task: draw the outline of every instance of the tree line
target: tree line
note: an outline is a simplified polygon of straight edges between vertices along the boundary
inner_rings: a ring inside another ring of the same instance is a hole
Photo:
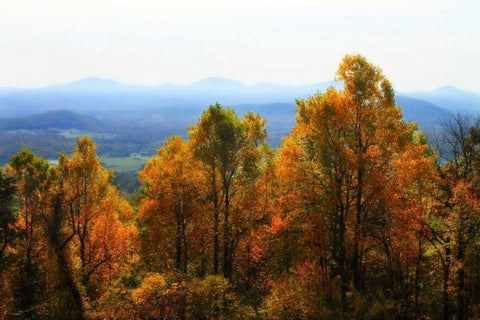
[[[346,55],[335,76],[345,85],[341,91],[333,88],[298,101],[296,125],[277,151],[273,150],[266,143],[265,119],[249,111],[242,117],[217,103],[205,110],[196,125],[188,128],[188,141],[176,136],[169,138],[139,174],[142,187],[140,193],[128,199],[112,183],[114,174],[101,166],[93,141],[87,137],[80,138],[72,155],[60,154],[57,164],[53,164],[27,150],[20,151],[0,173],[0,318],[11,319],[467,319],[480,317],[480,125],[465,115],[453,116],[434,140],[429,138],[414,124],[403,120],[400,108],[395,104],[394,90],[380,69],[359,55]]]

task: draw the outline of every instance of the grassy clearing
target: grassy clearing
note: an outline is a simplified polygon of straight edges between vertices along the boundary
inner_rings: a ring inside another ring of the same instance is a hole
[[[130,172],[137,172],[141,170],[145,164],[152,156],[147,156],[137,153],[133,153],[128,157],[109,157],[99,156],[100,159],[103,166],[114,171],[119,173]],[[53,165],[58,165],[58,159],[47,159],[48,162]]]
[[[63,130],[58,134],[66,138],[71,139],[79,138],[83,136],[88,136],[92,138],[93,139],[113,139],[117,136],[115,134],[105,133],[96,133],[74,129],[69,129],[71,130]]]
[[[145,156],[138,153],[133,153],[128,157],[100,157],[101,163],[106,167],[120,173],[125,172],[138,171],[142,169],[144,165],[152,156]]]
[[[5,131],[11,134],[24,134],[35,135],[42,132],[42,130],[31,130],[23,129],[20,129],[16,130],[7,130]]]

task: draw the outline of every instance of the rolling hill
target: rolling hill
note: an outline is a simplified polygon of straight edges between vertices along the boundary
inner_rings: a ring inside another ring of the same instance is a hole
[[[453,112],[467,112],[473,115],[480,115],[480,93],[463,90],[450,86],[443,87],[430,91],[421,91],[406,93],[405,94],[411,97],[426,101]]]
[[[442,126],[446,119],[451,115],[450,111],[440,107],[436,105],[426,101],[409,97],[404,95],[397,95],[396,98],[396,104],[400,106],[402,110],[403,115],[406,120],[414,122],[419,123],[421,129],[428,131],[436,128]]]
[[[237,81],[220,78],[209,78],[185,85],[177,85],[168,83],[156,86],[141,86],[124,84],[114,80],[94,78],[88,78],[69,83],[33,89],[24,89],[0,88],[0,107],[3,118],[26,116],[59,109],[78,112],[98,117],[108,117],[113,119],[134,120],[148,119],[151,113],[163,108],[195,108],[202,109],[216,101],[227,105],[250,104],[262,104],[284,102],[294,103],[295,99],[306,97],[318,91],[323,91],[330,86],[340,87],[338,83],[330,81],[306,86],[294,86],[263,83],[249,86]]]
[[[49,111],[45,113],[22,117],[7,119],[0,119],[0,130],[29,130],[68,129],[75,129],[96,132],[102,132],[107,131],[106,123],[93,117],[65,110],[60,110],[56,111]]]

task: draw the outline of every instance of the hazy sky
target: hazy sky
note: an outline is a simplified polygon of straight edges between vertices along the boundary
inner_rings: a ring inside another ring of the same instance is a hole
[[[480,92],[480,1],[445,0],[409,1],[383,0],[318,1],[310,0],[242,0],[238,1],[218,0],[88,0],[0,0],[0,86],[39,86],[70,81],[90,76],[113,78],[126,83],[147,84],[159,84],[164,82],[187,83],[206,77],[215,76],[236,79],[249,84],[266,81],[275,83],[308,84],[332,79],[342,57],[347,53],[360,53],[382,68],[397,90],[431,89],[438,86],[451,85]]]

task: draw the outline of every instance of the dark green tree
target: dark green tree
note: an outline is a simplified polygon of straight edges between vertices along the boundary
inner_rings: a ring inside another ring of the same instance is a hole
[[[236,182],[243,176],[253,176],[258,175],[257,159],[262,156],[261,146],[265,144],[266,133],[265,126],[265,120],[258,115],[250,112],[241,120],[232,109],[224,108],[218,103],[209,107],[202,115],[197,125],[189,129],[189,135],[194,151],[195,156],[203,162],[205,171],[209,181],[209,199],[212,203],[213,207],[214,224],[213,231],[214,235],[213,256],[213,274],[219,274],[219,255],[220,251],[219,226],[220,214],[223,214],[223,274],[226,278],[231,279],[232,273],[233,255],[235,248],[231,236],[231,225],[230,218],[232,201],[236,194]]]
[[[11,245],[17,234],[17,231],[15,227],[15,222],[17,219],[17,215],[15,209],[15,200],[16,190],[13,178],[5,173],[3,169],[0,169],[0,277],[2,276],[2,272],[7,259],[6,254],[7,248]]]

